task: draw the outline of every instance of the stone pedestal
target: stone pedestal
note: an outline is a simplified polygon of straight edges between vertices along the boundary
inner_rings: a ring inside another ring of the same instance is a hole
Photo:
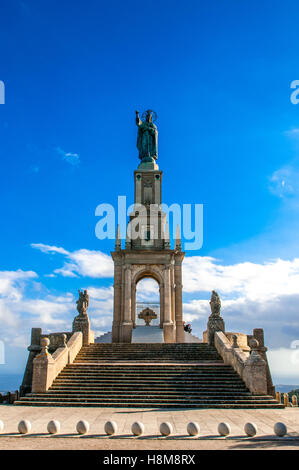
[[[267,393],[270,395],[274,396],[275,394],[275,388],[273,385],[272,379],[268,362],[267,355],[267,349],[264,344],[264,332],[262,328],[255,328],[253,331],[253,338],[255,338],[258,342],[258,344],[257,351],[264,360],[266,363],[267,386]]]
[[[45,392],[49,388],[52,383],[52,378],[54,374],[55,370],[55,362],[48,350],[50,342],[48,338],[43,338],[41,341],[41,346],[42,350],[40,354],[37,355],[33,361],[32,391],[34,393],[40,393]]]
[[[223,318],[220,315],[216,314],[211,314],[209,317],[207,327],[207,336],[208,344],[210,345],[214,345],[214,338],[215,332],[220,331],[225,332],[225,327]]]
[[[250,390],[254,395],[267,395],[267,376],[266,371],[267,367],[265,362],[256,350],[252,350],[250,355],[245,364],[243,374],[243,379]]]
[[[40,341],[42,330],[41,328],[32,328],[31,333],[31,343],[28,348],[29,354],[23,379],[22,384],[20,388],[20,396],[25,396],[25,394],[30,393],[32,389],[33,362],[33,361],[36,356],[41,350]]]
[[[82,332],[83,336],[83,345],[87,345],[91,343],[92,337],[90,329],[90,323],[87,314],[81,315],[80,314],[74,318],[72,331],[75,332]]]

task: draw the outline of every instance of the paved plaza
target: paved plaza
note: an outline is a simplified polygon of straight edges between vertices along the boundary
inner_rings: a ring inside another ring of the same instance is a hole
[[[299,408],[277,409],[268,410],[204,409],[199,410],[189,409],[180,410],[168,409],[91,408],[75,407],[31,407],[7,405],[0,405],[0,418],[4,423],[4,429],[0,436],[0,449],[101,449],[105,450],[170,449],[182,450],[195,449],[292,449],[299,450]],[[118,433],[110,438],[104,434],[104,423],[109,420],[115,420],[118,425]],[[285,422],[289,433],[283,438],[279,438],[274,435],[273,426],[278,421]],[[191,421],[199,422],[201,430],[199,437],[189,437],[186,430],[187,424]],[[169,421],[173,426],[174,434],[166,438],[161,436],[159,432],[159,426],[164,421]],[[144,435],[138,438],[133,436],[131,432],[131,426],[134,421],[142,421],[145,426]],[[76,423],[83,419],[87,420],[91,426],[87,435],[79,436],[76,431]],[[17,428],[18,424],[21,419],[28,419],[32,425],[30,434],[20,435]],[[256,438],[248,438],[244,432],[244,425],[248,422],[253,422],[257,425],[258,431]],[[61,429],[58,435],[48,435],[47,430],[47,423],[54,419],[60,421]],[[218,424],[224,421],[231,425],[231,435],[225,438],[220,437],[217,431]]]

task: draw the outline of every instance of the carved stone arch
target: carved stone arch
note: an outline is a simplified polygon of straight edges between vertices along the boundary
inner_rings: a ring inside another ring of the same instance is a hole
[[[136,288],[139,281],[146,278],[151,278],[155,280],[158,284],[159,288],[160,308],[160,327],[163,328],[164,316],[164,301],[163,303],[164,295],[164,287],[163,270],[162,266],[160,270],[157,266],[147,265],[143,265],[133,268],[131,289],[131,317],[133,324],[133,328],[137,327],[136,326]]]
[[[164,286],[164,282],[163,277],[162,270],[152,266],[144,266],[137,268],[137,269],[134,273],[132,279],[132,283],[136,286],[139,281],[147,277],[151,277],[152,278],[158,282],[160,288]]]
[[[112,337],[112,342],[129,343],[132,341],[132,335],[136,325],[136,286],[141,279],[148,277],[153,279],[158,283],[160,298],[160,326],[163,331],[164,343],[179,342],[184,342],[184,323],[182,319],[182,297],[181,264],[183,257],[183,253],[178,253],[172,250],[161,251],[152,249],[139,251],[130,249],[113,252],[114,268],[114,303]]]

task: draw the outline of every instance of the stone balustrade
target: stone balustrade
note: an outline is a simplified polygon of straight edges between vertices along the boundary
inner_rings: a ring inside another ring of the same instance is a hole
[[[47,351],[50,343],[49,339],[45,337],[41,339],[41,343],[42,351],[37,355],[33,361],[32,393],[39,393],[46,392],[50,387],[57,376],[66,365],[72,363],[81,348],[83,344],[83,336],[82,332],[75,332],[64,346],[57,349],[52,355]]]
[[[233,345],[222,331],[215,332],[214,341],[215,346],[218,352],[223,359],[225,364],[231,365],[243,380],[253,395],[267,395],[267,365],[263,358],[258,353],[256,350],[258,346],[257,340],[253,339],[250,341],[251,353],[247,352],[240,348],[238,348],[236,342]]]

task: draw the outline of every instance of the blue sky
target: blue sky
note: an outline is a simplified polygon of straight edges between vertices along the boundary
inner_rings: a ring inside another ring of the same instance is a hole
[[[99,241],[95,236],[95,207],[104,202],[116,205],[117,195],[127,195],[129,203],[133,202],[133,172],[137,165],[135,110],[155,109],[158,113],[159,147],[159,165],[163,172],[163,199],[165,203],[204,203],[204,245],[199,251],[186,253],[185,310],[197,333],[201,334],[207,318],[207,300],[213,287],[218,289],[226,304],[226,319],[230,329],[250,331],[254,327],[264,326],[270,349],[282,348],[286,355],[292,341],[299,338],[298,314],[299,272],[296,260],[299,256],[298,232],[299,194],[299,106],[290,102],[290,83],[299,78],[297,1],[170,1],[164,0],[148,3],[133,1],[30,1],[2,0],[0,8],[0,78],[5,84],[5,105],[0,105],[1,210],[0,263],[2,286],[0,301],[1,334],[7,351],[17,348],[7,364],[0,366],[5,373],[22,369],[31,326],[41,326],[47,331],[70,327],[77,289],[83,287],[94,289],[94,326],[97,331],[108,331],[111,323],[111,275],[108,254],[114,248],[111,240]],[[254,288],[254,278],[263,289]],[[199,280],[194,286],[195,272]],[[237,284],[241,275],[243,284]]]

